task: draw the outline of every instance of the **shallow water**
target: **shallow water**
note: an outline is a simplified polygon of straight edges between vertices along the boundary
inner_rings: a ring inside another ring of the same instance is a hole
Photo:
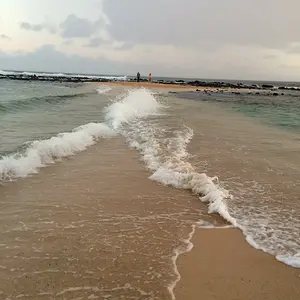
[[[246,115],[255,118],[259,121],[267,125],[276,126],[289,131],[300,132],[300,91],[286,91],[283,93],[278,92],[278,96],[267,95],[274,93],[272,92],[261,91],[257,94],[252,92],[249,93],[243,92],[239,94],[234,94],[230,92],[221,93],[215,92],[206,93],[198,92],[182,92],[177,94],[177,96],[203,102],[217,103],[224,108],[232,110]]]
[[[2,257],[0,263],[0,292],[5,298],[52,299],[121,299],[174,299],[173,289],[179,278],[176,268],[177,255],[189,249],[189,239],[198,220],[205,227],[234,225],[239,227],[252,245],[262,249],[297,267],[298,260],[296,254],[300,252],[299,188],[300,168],[298,160],[299,142],[297,134],[261,124],[254,119],[233,111],[222,103],[211,103],[181,99],[169,94],[155,94],[143,89],[128,91],[123,88],[96,87],[91,85],[74,88],[85,95],[50,105],[55,109],[54,113],[44,104],[29,109],[38,109],[41,120],[39,134],[40,140],[22,145],[23,139],[16,138],[17,126],[11,134],[6,130],[2,146],[9,154],[0,159],[2,178],[0,202],[0,224]],[[35,132],[24,127],[34,118],[25,118],[20,136],[31,141],[35,138]],[[55,117],[67,121],[54,124],[51,135],[48,124]]]

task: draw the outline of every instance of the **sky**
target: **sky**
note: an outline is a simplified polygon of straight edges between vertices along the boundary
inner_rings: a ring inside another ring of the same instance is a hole
[[[0,69],[14,70],[111,74],[134,75],[138,71],[146,76],[150,71],[155,76],[190,77],[220,79],[284,80],[300,81],[300,0],[254,0],[250,1],[238,0],[84,0],[0,0]]]

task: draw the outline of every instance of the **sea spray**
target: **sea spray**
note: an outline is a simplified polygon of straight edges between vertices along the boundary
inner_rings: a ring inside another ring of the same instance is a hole
[[[186,126],[181,130],[175,132],[174,136],[161,141],[160,135],[161,129],[155,124],[147,121],[149,117],[157,115],[162,107],[158,99],[147,89],[130,90],[122,100],[112,104],[106,110],[105,120],[111,127],[125,137],[130,145],[135,148],[141,153],[143,161],[152,172],[151,179],[163,184],[172,186],[176,188],[191,189],[204,202],[208,204],[208,213],[219,213],[224,219],[236,226],[237,222],[229,213],[227,208],[226,199],[230,199],[230,195],[228,191],[220,186],[216,177],[210,177],[203,173],[201,174],[196,172],[191,164],[187,160],[189,154],[186,147],[193,137],[193,130]],[[162,146],[162,141],[166,145],[164,150]]]

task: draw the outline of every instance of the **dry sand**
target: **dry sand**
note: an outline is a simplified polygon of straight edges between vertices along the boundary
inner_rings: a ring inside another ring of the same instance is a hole
[[[99,84],[114,86],[134,87],[138,87],[140,88],[142,87],[151,89],[151,88],[155,89],[160,88],[173,90],[171,89],[185,89],[183,90],[190,89],[196,89],[195,87],[187,85],[168,84],[164,84],[149,82],[125,82],[127,81],[121,82],[106,82],[96,83]]]
[[[245,240],[241,232],[236,229],[197,229],[195,234],[192,239],[194,246],[193,250],[180,256],[177,263],[179,271],[182,277],[175,290],[176,299],[181,300],[196,300],[200,299],[211,300],[223,299],[234,300],[272,300],[300,300],[300,270],[289,267],[277,261],[272,256],[251,247]]]
[[[263,93],[267,91],[268,92],[269,90],[262,91],[262,90],[255,89],[251,89],[223,88],[216,87],[200,86],[196,86],[176,84],[165,84],[149,82],[129,82],[123,81],[125,82],[119,81],[121,82],[105,82],[95,83],[97,84],[113,86],[139,88],[146,88],[155,90],[172,91],[194,91],[198,90],[198,91],[210,93],[210,92],[214,93],[215,92],[224,93],[222,92],[229,93],[254,93],[258,92]]]

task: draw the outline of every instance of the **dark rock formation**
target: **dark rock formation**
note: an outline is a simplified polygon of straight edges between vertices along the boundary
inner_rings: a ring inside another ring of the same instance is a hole
[[[60,82],[67,83],[67,82],[74,83],[97,82],[102,82],[123,81],[116,78],[106,78],[94,76],[81,76],[63,75],[59,76],[50,74],[30,74],[22,73],[14,72],[16,73],[0,74],[0,80],[3,79],[17,80],[34,81],[32,80],[39,81]],[[254,89],[258,90],[263,89],[267,89],[271,90],[274,89],[274,86],[270,84],[263,84],[260,86],[256,84],[249,84],[249,85],[239,82],[236,83],[220,81],[203,81],[199,80],[189,81],[185,81],[184,79],[172,80],[161,79],[159,80],[153,80],[152,83],[166,84],[187,85],[195,87],[205,87],[209,90],[203,91],[204,93],[212,92],[208,88],[213,88],[218,89],[213,93],[223,93],[223,89],[231,88],[236,89]],[[286,90],[299,91],[300,93],[300,88],[292,86],[281,86],[277,89],[282,90]],[[136,78],[132,77],[127,79],[128,82],[136,82]],[[139,82],[148,82],[148,78],[141,78]],[[196,89],[199,93],[201,90]],[[256,93],[257,96],[260,93]]]
[[[274,88],[274,86],[272,85],[267,84],[263,84],[261,87],[263,88],[270,89]]]

